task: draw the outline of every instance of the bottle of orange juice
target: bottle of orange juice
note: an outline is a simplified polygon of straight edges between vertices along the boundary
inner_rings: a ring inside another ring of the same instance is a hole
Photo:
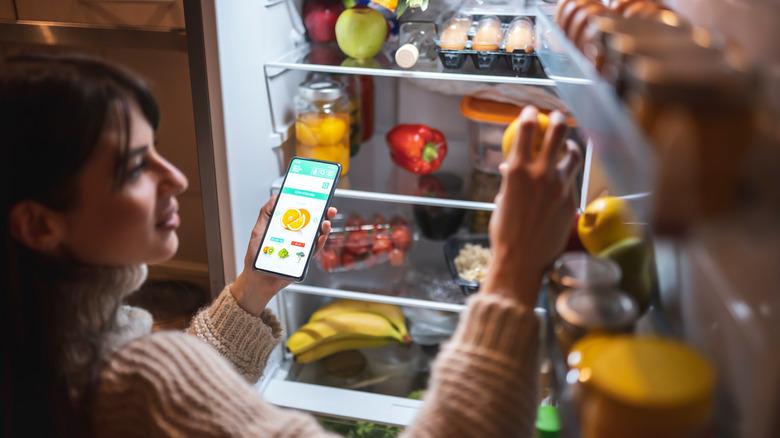
[[[309,158],[337,162],[342,165],[341,175],[344,176],[349,171],[350,151],[350,127],[349,104],[345,91],[340,83],[334,81],[317,79],[305,82],[300,85],[295,99],[296,119],[295,124],[296,146],[296,155]]]

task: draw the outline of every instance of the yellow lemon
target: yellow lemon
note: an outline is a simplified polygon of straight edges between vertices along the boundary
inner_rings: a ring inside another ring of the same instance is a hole
[[[337,162],[342,165],[341,176],[343,176],[349,171],[349,162],[350,158],[349,153],[349,146],[342,143],[331,146],[325,146],[307,147],[299,144],[296,150],[296,154],[300,156],[327,161]]]
[[[317,146],[317,137],[313,129],[301,120],[297,120],[295,124],[295,128],[296,138],[298,142],[306,146]]]
[[[508,157],[511,148],[515,141],[515,138],[518,134],[520,121],[519,117],[512,121],[504,132],[502,139],[502,151],[505,159]],[[541,149],[544,135],[549,125],[549,118],[546,114],[538,113],[537,119],[538,129],[536,130],[533,142],[532,151],[533,156],[536,156]]]
[[[577,227],[579,237],[583,245],[591,254],[598,255],[601,251],[622,240],[631,237],[640,237],[640,231],[630,207],[624,199],[608,196],[602,196],[589,203],[579,218]]]
[[[321,119],[318,126],[317,138],[320,146],[330,146],[338,144],[345,136],[348,132],[348,124],[343,118],[336,116],[329,116]]]

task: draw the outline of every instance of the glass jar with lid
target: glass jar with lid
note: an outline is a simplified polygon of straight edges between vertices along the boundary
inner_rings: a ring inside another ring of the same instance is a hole
[[[561,293],[569,289],[596,289],[617,287],[621,277],[620,267],[611,259],[595,257],[581,251],[566,252],[556,260],[551,271],[548,275],[550,293],[548,297],[553,308],[556,300]]]
[[[350,126],[349,103],[342,85],[337,82],[329,80],[311,80],[301,84],[298,89],[298,94],[295,99],[295,113],[296,155],[304,157],[340,163],[342,167],[341,175],[344,176],[349,171],[350,151]]]
[[[616,334],[632,332],[639,315],[639,309],[635,300],[625,293],[616,289],[577,289],[567,291],[558,296],[555,302],[556,319],[553,329],[564,356],[568,354],[572,346],[580,339],[589,334]]]
[[[581,425],[581,434],[584,438],[609,437],[633,437],[640,438],[661,437],[680,438],[711,436],[712,431],[710,427],[715,383],[715,373],[709,362],[687,346],[674,340],[655,337],[619,336],[592,344],[584,363],[580,363],[577,385],[581,387],[581,397],[578,402]]]

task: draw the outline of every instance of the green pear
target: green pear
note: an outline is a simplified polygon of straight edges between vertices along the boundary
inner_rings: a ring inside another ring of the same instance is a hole
[[[635,299],[639,305],[641,311],[644,312],[650,304],[652,291],[652,255],[650,247],[642,239],[635,237],[630,237],[621,240],[601,251],[598,255],[612,260],[618,264],[621,270],[621,278],[619,287]]]

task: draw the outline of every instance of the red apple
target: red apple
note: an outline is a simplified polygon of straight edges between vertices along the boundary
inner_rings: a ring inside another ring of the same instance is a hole
[[[321,44],[313,44],[311,45],[309,54],[307,59],[308,63],[323,65],[340,65],[343,61],[345,57],[336,44],[330,43],[325,43]]]
[[[344,10],[344,6],[340,0],[307,0],[304,5],[303,12],[303,18],[306,29],[311,40],[316,43],[330,42],[336,40],[335,26],[339,16]]]

